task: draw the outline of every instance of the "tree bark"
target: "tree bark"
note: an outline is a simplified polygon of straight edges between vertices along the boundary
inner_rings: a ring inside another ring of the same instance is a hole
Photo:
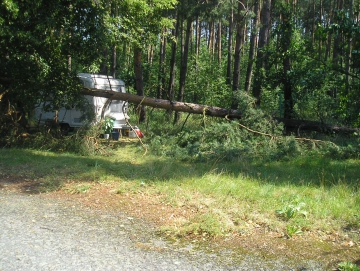
[[[288,50],[290,49],[291,42],[293,29],[291,23],[291,16],[290,12],[283,8],[281,15],[282,19],[280,46],[281,52],[283,56],[283,71],[282,78],[284,97],[284,118],[289,119],[293,118],[293,110],[294,104],[292,94],[292,85],[288,74],[291,69],[291,61]],[[285,2],[289,5],[289,1]]]
[[[261,0],[255,0],[254,7],[254,12],[255,16],[253,17],[253,21],[251,34],[250,41],[249,58],[246,75],[245,86],[245,91],[248,92],[250,91],[251,81],[252,81],[253,65],[255,54],[256,41],[257,37],[258,19],[259,1]]]
[[[175,75],[176,58],[177,44],[180,20],[180,18],[179,14],[177,14],[177,18],[175,26],[175,28],[173,31],[173,39],[171,47],[171,52],[170,67],[169,85],[168,90],[168,97],[167,97],[170,101],[174,101],[175,100],[174,95]],[[171,115],[172,111],[168,111],[169,115]]]
[[[341,55],[341,51],[342,49],[341,47],[342,35],[340,34],[336,35],[335,34],[333,48],[333,52],[332,59],[333,65],[336,69],[339,65],[340,67],[340,59],[339,55]],[[343,7],[343,0],[337,0],[337,4],[336,8],[337,10],[341,10]],[[337,23],[336,21],[335,23]]]
[[[108,58],[108,49],[106,48],[104,48],[102,52],[102,63],[100,65],[100,69],[99,73],[103,75],[109,75],[107,74],[108,72],[107,60]]]
[[[138,95],[142,96],[144,95],[143,82],[142,65],[142,61],[141,48],[135,46],[134,51],[134,62],[135,82],[135,88],[137,92]],[[139,121],[143,123],[146,119],[146,109],[144,105],[140,105],[139,109],[138,107],[139,113]]]
[[[347,38],[347,47],[345,67],[346,71],[346,84],[345,93],[348,94],[350,85],[350,77],[349,75],[351,71],[351,67],[352,51],[352,45],[353,37],[349,35]],[[349,7],[349,11],[348,9],[349,17],[352,21],[354,16],[353,13],[354,0],[352,0],[348,3]]]
[[[325,54],[324,59],[325,62],[327,62],[330,57],[331,51],[332,39],[332,35],[331,33],[327,33],[326,46]],[[336,5],[335,7],[336,0],[334,0],[334,7],[331,6],[330,10],[329,11],[329,18],[327,24],[324,26],[328,27],[332,24],[334,23],[334,10],[336,10]]]
[[[116,50],[117,48],[115,44],[112,49],[111,63],[111,67],[110,72],[112,77],[113,75],[113,78],[116,78],[116,74],[117,60],[117,54]]]
[[[233,42],[232,44],[233,36],[233,9],[231,6],[231,13],[229,17],[228,37],[228,43],[227,62],[227,63],[226,84],[231,85],[232,78],[231,74],[232,66],[232,58]]]
[[[270,27],[271,27],[271,0],[264,0],[260,15],[261,27],[259,33],[259,39],[257,53],[256,63],[256,67],[254,77],[253,89],[252,90],[253,95],[257,100],[257,104],[260,105],[261,99],[261,93],[263,78],[262,74],[262,70],[265,66],[266,60],[266,56],[264,52],[265,47],[268,43]]]
[[[180,77],[179,82],[180,88],[179,86],[178,101],[183,102],[184,100],[186,77],[188,66],[188,56],[190,43],[190,39],[192,26],[192,20],[188,18],[186,25],[186,34],[184,44],[181,61]],[[177,112],[174,119],[174,123],[178,122],[180,118],[180,114],[181,113]]]
[[[230,118],[241,118],[241,115],[239,111],[217,107],[210,106],[198,104],[181,102],[165,100],[136,95],[128,93],[124,93],[106,90],[93,89],[89,88],[83,88],[80,94],[100,97],[104,97],[113,100],[120,100],[130,102],[128,103],[140,104],[143,106],[147,106],[169,110],[175,111],[184,112],[195,114],[204,114],[210,116],[219,117],[223,117],[227,116]]]
[[[315,131],[324,133],[329,132],[334,132],[344,134],[351,134],[357,132],[359,132],[360,128],[353,128],[341,126],[327,124],[322,122],[305,120],[290,119],[278,118],[273,118],[277,121],[284,124],[284,126],[288,131],[295,132],[299,137],[301,131]]]
[[[221,65],[222,55],[222,24],[220,20],[218,23],[217,40],[217,50],[218,62],[219,66]]]
[[[158,86],[157,97],[159,98],[163,98],[163,93],[165,86],[165,66],[166,46],[166,29],[163,30],[163,36],[162,34],[161,41],[159,55],[159,71],[158,80],[159,84]]]
[[[245,8],[244,4],[241,2],[238,3],[237,20],[236,36],[235,49],[234,61],[233,80],[232,91],[235,92],[239,90],[240,78],[240,69],[241,51],[241,47],[243,43],[244,26],[245,24],[244,20],[244,16],[241,15]],[[236,109],[238,105],[235,99],[232,105],[232,109]]]

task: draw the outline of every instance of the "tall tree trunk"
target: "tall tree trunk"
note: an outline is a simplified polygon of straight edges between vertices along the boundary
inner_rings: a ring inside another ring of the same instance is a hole
[[[323,41],[322,37],[319,38],[318,51],[318,58],[320,62],[322,58],[322,51]],[[319,17],[320,19],[318,23],[321,25],[322,24],[323,10],[322,0],[320,0],[319,7]]]
[[[166,38],[166,35],[167,29],[163,29],[163,34],[161,38],[160,50],[159,55],[159,67],[158,86],[157,97],[161,99],[161,98],[165,98],[163,96],[163,92],[165,85],[165,66],[166,46],[167,42]]]
[[[250,40],[249,57],[249,58],[246,75],[245,86],[245,91],[248,92],[250,91],[251,82],[252,78],[253,68],[254,59],[256,43],[257,39],[258,23],[259,0],[255,0],[254,7],[254,12],[255,16],[253,18],[252,28]]]
[[[292,94],[292,85],[288,74],[289,74],[291,67],[291,62],[290,57],[288,51],[290,47],[292,36],[293,29],[292,28],[291,17],[291,13],[287,7],[283,7],[281,14],[281,34],[280,49],[283,56],[283,71],[282,78],[284,97],[284,118],[291,119],[293,116],[293,106],[294,106]],[[288,0],[286,2],[288,6],[289,2]]]
[[[199,57],[200,51],[201,33],[201,23],[199,19],[199,15],[197,13],[195,23],[196,23],[195,30],[195,64],[196,74],[198,74],[199,68]],[[198,102],[199,98],[198,92],[194,91],[193,101],[196,103]],[[198,84],[198,82],[199,78],[197,77],[194,79],[196,80],[196,84]]]
[[[342,38],[342,35],[339,34],[334,37],[333,53],[332,60],[334,67],[335,67],[339,66],[340,62],[339,56],[341,53],[342,48],[340,46]],[[337,10],[341,10],[343,7],[343,0],[337,0],[336,7]]]
[[[190,45],[190,41],[192,26],[192,21],[189,17],[187,20],[186,27],[186,33],[181,60],[181,66],[180,73],[179,86],[178,101],[183,102],[184,100],[185,89],[186,77],[188,65],[188,54]],[[178,122],[180,118],[180,112],[176,112],[174,120],[174,123],[178,123]]]
[[[116,78],[116,74],[117,60],[117,52],[116,50],[117,48],[115,44],[112,49],[111,63],[111,67],[110,72],[112,77]]]
[[[200,50],[201,32],[201,25],[200,25],[201,23],[199,19],[199,17],[197,14],[196,19],[196,27],[195,31],[196,35],[195,40],[195,50],[196,58],[200,57],[199,56]]]
[[[346,68],[346,85],[345,94],[348,94],[350,85],[350,74],[351,70],[350,69],[351,65],[352,53],[352,41],[353,39],[351,35],[350,34],[347,38],[347,43]],[[353,24],[353,12],[354,0],[350,0],[349,5],[349,17]]]
[[[105,75],[109,74],[108,73],[108,67],[107,63],[108,57],[108,49],[106,48],[104,48],[102,54],[102,61],[100,65],[100,74]]]
[[[218,24],[217,39],[217,53],[219,66],[221,65],[222,53],[222,25],[220,20]]]
[[[227,66],[226,81],[227,85],[231,85],[232,78],[231,74],[232,66],[232,58],[233,42],[232,44],[233,36],[233,18],[234,16],[233,9],[231,6],[231,12],[229,18],[228,37],[228,43],[227,62]],[[232,2],[231,5],[232,7]]]
[[[71,55],[68,55],[67,66],[68,70],[71,71],[72,65],[72,59]]]
[[[176,68],[175,70],[176,64],[176,60],[177,42],[179,33],[180,17],[178,12],[177,16],[176,25],[175,23],[175,28],[173,31],[173,38],[172,42],[171,49],[170,70],[169,82],[168,93],[168,100],[173,101],[175,100],[174,93],[175,78]],[[168,110],[169,118],[172,113],[172,110]]]
[[[134,51],[134,63],[135,83],[135,88],[138,96],[144,96],[143,82],[142,61],[142,49],[137,46],[135,46]],[[143,105],[138,105],[139,122],[144,122],[146,119],[146,107]]]
[[[154,47],[151,43],[148,47],[148,63],[151,67],[152,65],[154,54]]]
[[[233,78],[233,82],[232,91],[235,92],[239,90],[240,78],[240,70],[241,52],[243,41],[244,27],[245,23],[244,21],[244,17],[242,13],[245,9],[245,7],[243,3],[238,1],[237,20],[236,36],[235,47],[234,63]],[[238,106],[237,101],[234,99],[232,106],[232,109],[236,109]]]
[[[315,28],[316,22],[315,20],[316,16],[315,12],[316,14],[316,5],[315,0],[313,0],[312,7],[312,18],[311,35],[311,47],[313,47],[315,43]]]
[[[330,57],[331,51],[332,39],[332,35],[331,33],[327,33],[326,48],[325,52],[324,61],[327,62]],[[336,0],[332,0],[334,1],[334,6],[331,6],[329,11],[329,19],[327,22],[326,27],[328,27],[332,24],[334,23],[334,11],[336,8]]]
[[[209,24],[209,36],[208,49],[211,55],[211,57],[213,57],[215,44],[215,25],[214,21],[211,21]]]
[[[265,79],[262,70],[265,66],[266,60],[266,55],[264,50],[268,43],[269,35],[271,24],[271,0],[263,0],[263,4],[261,9],[260,18],[260,23],[261,25],[259,33],[259,39],[257,51],[256,63],[256,67],[254,76],[254,80],[252,92],[257,101],[257,104],[260,105],[261,100],[261,96],[262,84]]]

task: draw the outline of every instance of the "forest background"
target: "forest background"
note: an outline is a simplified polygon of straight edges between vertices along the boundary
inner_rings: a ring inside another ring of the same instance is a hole
[[[73,106],[81,107],[84,103],[79,98],[79,82],[75,79],[78,72],[93,72],[111,75],[122,79],[126,82],[129,92],[147,96],[243,110],[239,104],[245,94],[252,97],[254,105],[273,117],[311,120],[344,126],[358,127],[360,122],[359,89],[359,1],[355,0],[297,0],[196,1],[182,0],[130,1],[92,1],[88,0],[68,1],[38,1],[34,3],[27,1],[5,0],[0,7],[0,46],[1,50],[0,87],[1,133],[2,137],[19,131],[26,126],[35,106],[51,94],[53,102],[51,109]],[[145,121],[146,110],[143,106],[139,121]],[[178,122],[180,114],[174,115],[174,123]]]

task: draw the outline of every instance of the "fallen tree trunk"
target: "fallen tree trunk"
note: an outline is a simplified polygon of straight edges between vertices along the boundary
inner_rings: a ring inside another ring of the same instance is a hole
[[[153,98],[126,93],[122,93],[113,91],[87,88],[83,88],[81,91],[82,94],[107,98],[114,100],[119,100],[126,101],[130,103],[139,104],[152,107],[183,112],[195,114],[203,114],[216,117],[226,117],[229,119],[241,119],[241,113],[236,110],[191,103],[187,103]],[[323,133],[326,132],[332,132],[346,134],[359,133],[360,129],[327,124],[315,121],[278,118],[273,118],[277,121],[283,123],[286,129],[293,131],[299,135],[301,131],[307,130],[310,131],[315,131]]]
[[[93,89],[89,88],[83,88],[81,93],[85,95],[95,96],[108,98],[114,100],[120,100],[152,107],[164,109],[190,113],[195,114],[204,114],[210,116],[219,117],[223,117],[227,116],[230,118],[241,118],[241,115],[239,111],[230,109],[226,109],[218,107],[211,106],[198,104],[173,101],[165,100],[136,95],[128,93],[124,93],[106,90]]]
[[[335,132],[336,133],[347,134],[358,133],[360,130],[359,128],[353,128],[347,127],[328,124],[321,122],[305,120],[288,119],[280,118],[275,118],[276,121],[283,123],[285,128],[289,130],[296,132],[299,136],[301,131],[315,131],[323,133]]]

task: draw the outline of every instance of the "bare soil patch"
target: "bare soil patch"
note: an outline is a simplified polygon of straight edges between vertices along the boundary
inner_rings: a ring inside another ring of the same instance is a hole
[[[191,234],[179,236],[175,234],[160,233],[168,236],[170,240],[185,241],[201,243],[205,247],[211,249],[230,249],[236,252],[244,251],[257,253],[266,258],[279,256],[293,259],[310,260],[317,260],[328,264],[329,270],[334,269],[339,262],[346,261],[360,263],[360,244],[354,242],[345,234],[329,232],[306,232],[302,235],[298,235],[291,238],[286,238],[283,233],[270,231],[266,226],[259,225],[246,234],[232,233],[219,237],[214,237],[201,234],[197,235]],[[75,192],[70,189],[74,184],[66,184],[63,188],[56,191],[41,193],[42,183],[30,180],[8,177],[3,177],[0,181],[0,190],[9,192],[34,194],[40,197],[61,199],[70,204],[76,202],[87,208],[114,212],[119,211],[124,212],[133,217],[140,218],[155,226],[159,229],[166,227],[178,225],[182,221],[187,221],[200,211],[190,206],[173,206],[164,201],[164,196],[160,194],[155,196],[145,193],[116,193],[115,184],[92,184],[90,189],[85,192]]]

